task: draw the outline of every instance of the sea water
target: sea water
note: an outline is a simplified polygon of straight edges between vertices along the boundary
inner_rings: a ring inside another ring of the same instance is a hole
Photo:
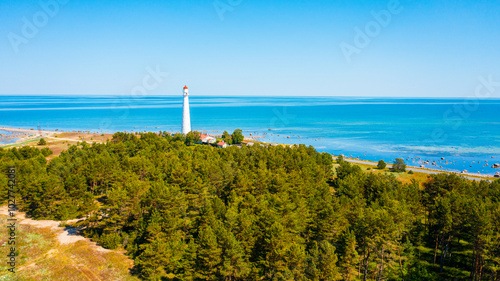
[[[210,97],[194,95],[190,97],[192,129],[219,135],[224,129],[231,133],[236,128],[242,129],[245,135],[262,136],[257,140],[275,143],[300,144],[312,145],[319,151],[375,161],[382,159],[390,163],[396,158],[404,158],[409,165],[416,166],[424,165],[429,168],[456,171],[467,170],[472,173],[493,174],[497,171],[492,165],[500,162],[500,119],[498,115],[500,100],[387,98],[319,97]],[[119,97],[103,96],[99,97],[25,96],[2,96],[0,102],[0,126],[35,129],[39,123],[44,130],[82,130],[96,132],[107,132],[126,131],[130,132],[153,131],[177,132],[181,130],[182,114],[182,95],[162,97]]]
[[[8,144],[16,142],[16,141],[20,139],[17,138],[13,138],[12,136],[12,132],[1,130],[0,131],[0,145]]]

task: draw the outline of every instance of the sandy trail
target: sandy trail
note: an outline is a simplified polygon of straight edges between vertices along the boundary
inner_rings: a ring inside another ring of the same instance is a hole
[[[81,240],[84,240],[98,249],[95,250],[102,252],[108,252],[112,251],[99,246],[94,242],[89,239],[82,236],[78,234],[76,228],[68,227],[59,227],[60,221],[46,220],[34,220],[26,217],[24,212],[16,212],[17,223],[21,225],[28,225],[33,226],[39,228],[49,228],[53,230],[58,234],[57,238],[60,244],[64,245],[67,244],[71,244]],[[0,206],[0,214],[8,215],[8,206]],[[74,223],[84,219],[74,219],[76,220],[65,221],[68,223]]]

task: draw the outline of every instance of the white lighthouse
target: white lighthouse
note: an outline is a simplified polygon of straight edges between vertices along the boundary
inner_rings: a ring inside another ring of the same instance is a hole
[[[184,96],[183,105],[183,113],[182,132],[184,134],[188,134],[191,130],[190,114],[189,103],[189,97],[188,88],[186,85],[183,90],[183,98]]]

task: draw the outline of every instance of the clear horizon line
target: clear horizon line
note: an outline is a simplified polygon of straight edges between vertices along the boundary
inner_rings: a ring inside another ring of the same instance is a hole
[[[491,100],[500,99],[500,97],[490,97],[480,98],[472,96],[382,96],[372,96],[354,95],[350,96],[336,95],[271,95],[257,94],[221,95],[214,95],[210,94],[206,95],[198,95],[194,94],[189,97],[252,97],[260,98],[263,97],[270,97],[277,98],[281,97],[285,98],[289,97],[331,98],[337,97],[338,98],[383,98],[406,99],[472,99]],[[133,95],[117,94],[24,94],[20,95],[2,94],[0,92],[0,96],[5,97],[87,97],[87,98],[91,97],[95,98],[102,97],[134,97]],[[174,95],[170,94],[164,95],[150,95],[138,97],[136,98],[161,97],[182,97],[182,94],[178,94]]]

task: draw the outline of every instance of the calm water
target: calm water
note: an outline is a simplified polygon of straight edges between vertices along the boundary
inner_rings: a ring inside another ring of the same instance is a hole
[[[12,132],[11,132],[0,130],[0,144],[4,144],[13,143],[17,141],[19,139],[15,138],[8,137],[12,135]]]
[[[382,159],[392,162],[395,157],[404,157],[410,164],[420,166],[418,159],[436,161],[437,166],[427,165],[429,167],[455,171],[460,170],[493,174],[497,171],[490,166],[500,162],[500,119],[498,113],[500,100],[485,100],[481,101],[442,99],[337,98],[283,97],[201,97],[191,96],[192,129],[206,132],[226,130],[231,132],[237,128],[243,129],[246,136],[250,134],[264,136],[263,141],[286,143],[302,143],[314,146],[320,151],[349,155],[375,161]],[[45,129],[105,131],[180,131],[182,116],[182,96],[174,97],[119,98],[111,97],[0,97],[0,126],[35,128],[38,123]]]

